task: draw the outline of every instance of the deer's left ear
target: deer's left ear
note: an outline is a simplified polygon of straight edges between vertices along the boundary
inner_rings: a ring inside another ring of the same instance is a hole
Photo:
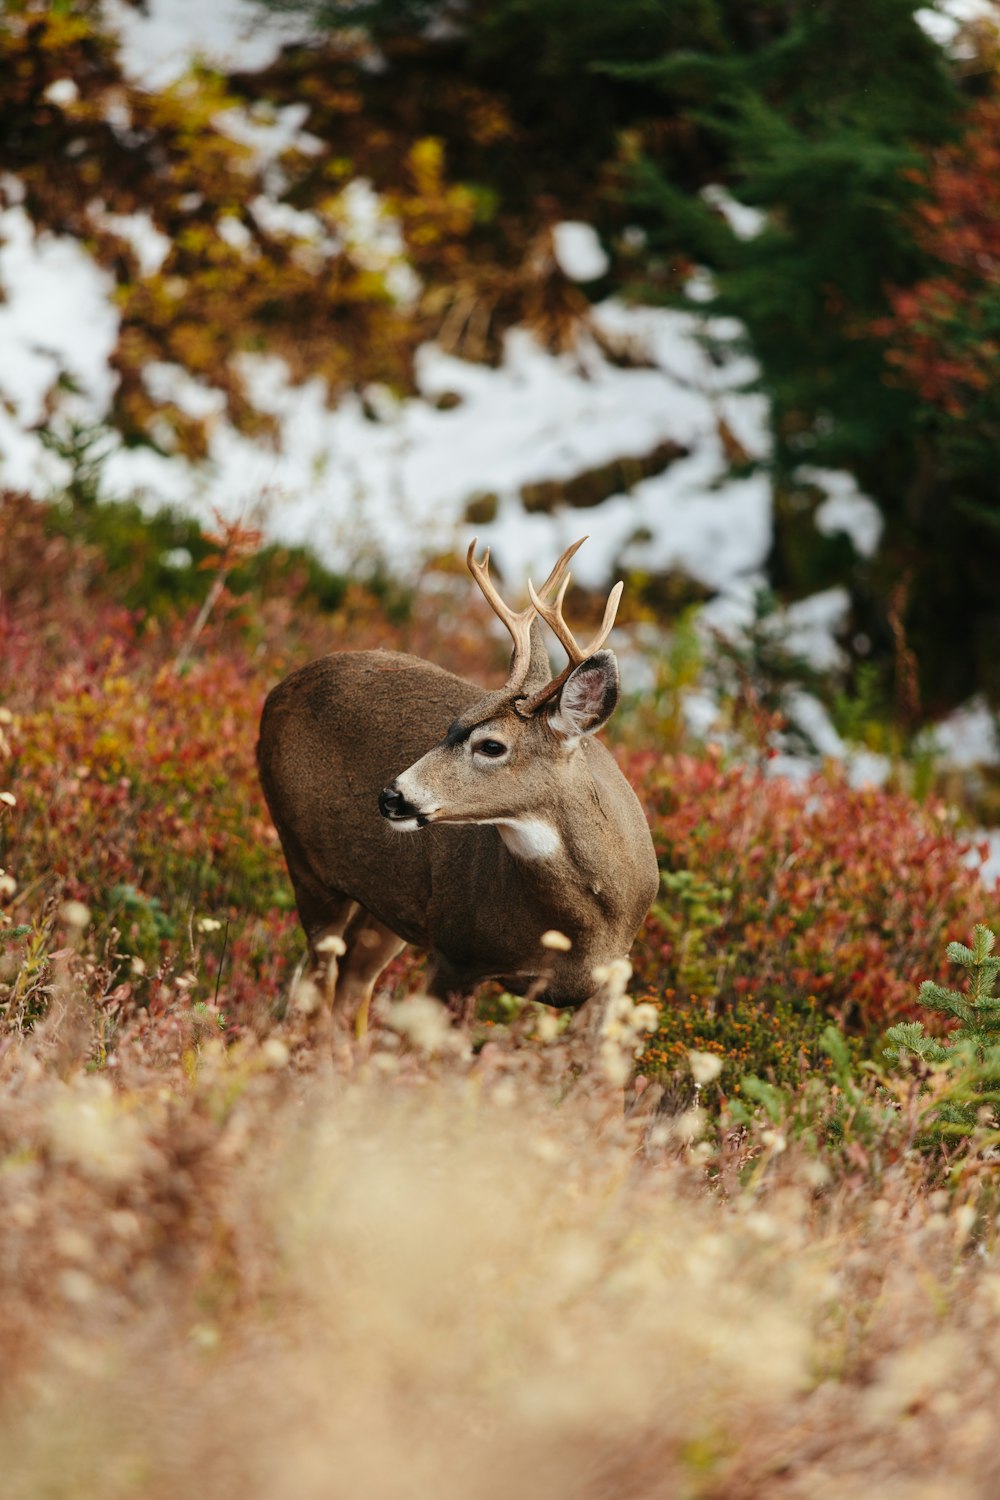
[[[565,682],[558,698],[558,706],[549,719],[550,727],[564,739],[574,739],[586,734],[591,734],[603,727],[616,707],[619,695],[619,672],[616,658],[610,650],[602,649],[577,666]]]

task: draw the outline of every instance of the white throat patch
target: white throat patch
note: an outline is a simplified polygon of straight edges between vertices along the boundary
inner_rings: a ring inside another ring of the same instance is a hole
[[[496,821],[502,840],[509,851],[517,857],[527,860],[532,860],[552,857],[562,847],[559,835],[553,826],[540,818],[509,818]]]

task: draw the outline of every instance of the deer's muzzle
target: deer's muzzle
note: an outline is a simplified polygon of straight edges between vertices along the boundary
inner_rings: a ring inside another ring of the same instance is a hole
[[[412,824],[416,827],[426,826],[428,820],[404,795],[398,788],[395,782],[381,791],[378,801],[380,813],[389,821],[398,824]]]

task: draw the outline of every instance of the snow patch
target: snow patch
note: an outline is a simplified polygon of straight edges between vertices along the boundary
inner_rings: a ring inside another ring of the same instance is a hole
[[[1000,766],[1000,725],[997,712],[991,709],[984,698],[976,696],[927,732],[925,743],[944,765],[958,769],[970,769],[980,766]]]
[[[985,860],[977,848],[970,852],[969,863],[978,868],[981,879],[988,889],[993,890],[1000,881],[1000,828],[974,830],[970,836],[976,845],[987,844]]]
[[[761,620],[756,620],[758,597],[768,584],[764,573],[759,570],[731,580],[727,589],[705,605],[699,616],[699,628],[738,643],[756,622],[759,630],[817,671],[824,672],[834,671],[844,666],[844,655],[835,638],[846,629],[850,608],[850,597],[846,589],[838,587],[826,590],[775,610]]]
[[[143,371],[143,383],[153,399],[161,403],[172,403],[188,416],[200,420],[221,416],[226,404],[223,394],[199,381],[181,366],[157,360],[146,365]]]
[[[851,601],[847,588],[835,587],[794,602],[775,614],[775,630],[788,651],[821,673],[834,672],[846,666],[846,657],[835,638],[846,630],[850,614]]]
[[[77,102],[79,98],[79,89],[75,81],[68,76],[53,81],[45,90],[43,94],[44,99],[60,108],[65,108]]]
[[[970,23],[983,22],[1000,25],[1000,11],[995,0],[939,0],[935,6],[918,9],[915,14],[917,22],[934,42],[950,51],[956,56],[972,55],[971,49],[966,49],[956,44],[962,28]]]
[[[294,387],[280,359],[245,356],[239,363],[254,403],[275,416],[281,434],[278,451],[242,436],[227,423],[210,391],[166,366],[148,371],[149,390],[197,414],[214,416],[207,465],[119,446],[105,464],[105,488],[111,498],[135,496],[151,507],[171,502],[205,520],[217,510],[242,517],[255,508],[270,534],[283,541],[313,545],[328,565],[343,569],[376,557],[402,576],[413,575],[428,552],[465,549],[467,502],[486,491],[495,496],[496,519],[478,527],[505,577],[516,586],[585,530],[592,536],[574,571],[582,583],[600,587],[620,563],[652,570],[683,569],[715,590],[761,570],[770,545],[770,483],[763,472],[731,480],[720,425],[723,421],[750,451],[767,454],[766,407],[760,398],[731,390],[729,370],[714,363],[698,340],[699,321],[690,315],[606,305],[596,310],[604,324],[663,360],[647,368],[619,368],[584,338],[573,353],[548,354],[525,329],[511,331],[499,369],[465,363],[429,344],[418,352],[417,379],[424,399],[346,400],[332,411],[319,379]],[[688,450],[670,466],[582,514],[567,505],[548,513],[526,514],[519,495],[523,485],[570,478],[587,469],[642,456],[666,441]],[[353,202],[380,223],[377,198],[360,187]],[[462,398],[452,410],[439,411],[429,402],[446,390]],[[391,223],[383,244],[395,249]]]
[[[265,169],[287,151],[294,150],[306,155],[319,155],[327,148],[320,138],[303,131],[310,107],[302,102],[275,108],[259,103],[250,108],[232,107],[216,114],[212,122],[216,128],[233,140],[249,148],[255,169]]]
[[[284,44],[302,39],[305,31],[303,21],[262,12],[260,7],[242,0],[152,0],[140,10],[122,0],[105,0],[105,12],[119,37],[121,66],[128,77],[152,90],[166,87],[184,73],[196,54],[215,66],[232,71],[262,69],[275,60]]]
[[[116,214],[106,211],[103,200],[94,200],[87,208],[88,217],[95,226],[113,234],[126,241],[137,255],[141,276],[150,276],[157,273],[163,264],[172,246],[172,241],[157,228],[148,212],[138,211],[131,214]]]
[[[421,285],[419,277],[407,260],[405,241],[397,219],[387,209],[383,200],[366,178],[355,178],[346,185],[330,208],[345,246],[357,264],[382,276],[390,293],[399,304],[405,306],[414,302],[419,294]]]
[[[757,209],[739,202],[723,186],[716,184],[709,184],[702,189],[700,197],[720,213],[736,237],[744,241],[756,238],[765,228],[767,220],[766,215]]]
[[[815,523],[821,533],[828,536],[843,533],[849,537],[860,557],[872,557],[876,553],[884,527],[882,514],[875,502],[861,492],[853,476],[845,471],[838,471],[801,464],[796,471],[795,478],[799,481],[819,488],[826,496],[815,512]]]
[[[249,204],[250,211],[260,228],[272,236],[296,238],[308,242],[322,257],[328,257],[336,253],[340,247],[338,239],[331,235],[320,217],[311,211],[296,209],[289,204],[261,194],[256,196]]]
[[[709,271],[703,267],[696,267],[683,285],[683,292],[686,299],[692,303],[703,304],[710,302],[717,296],[717,289],[714,279]]]
[[[553,250],[556,262],[565,275],[574,281],[585,283],[599,279],[608,273],[610,261],[593,227],[585,223],[574,221],[565,221],[555,225],[552,230]]]
[[[20,206],[0,210],[0,283],[6,299],[0,303],[0,395],[10,406],[22,431],[44,420],[49,393],[59,377],[68,377],[81,393],[71,404],[81,419],[97,420],[109,404],[117,381],[109,362],[117,340],[118,317],[113,305],[113,285],[110,276],[99,268],[75,238],[36,232],[31,220]],[[15,483],[5,464],[2,472],[5,484]]]

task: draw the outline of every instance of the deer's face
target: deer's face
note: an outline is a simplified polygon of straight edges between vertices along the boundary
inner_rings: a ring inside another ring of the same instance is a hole
[[[490,823],[499,825],[509,847],[529,858],[556,851],[558,814],[576,774],[577,753],[582,737],[599,729],[616,706],[618,690],[618,668],[611,651],[600,651],[575,670],[554,703],[527,718],[521,717],[513,701],[481,718],[474,708],[451,726],[445,738],[383,790],[378,801],[382,813],[399,831],[411,831],[436,823]]]

